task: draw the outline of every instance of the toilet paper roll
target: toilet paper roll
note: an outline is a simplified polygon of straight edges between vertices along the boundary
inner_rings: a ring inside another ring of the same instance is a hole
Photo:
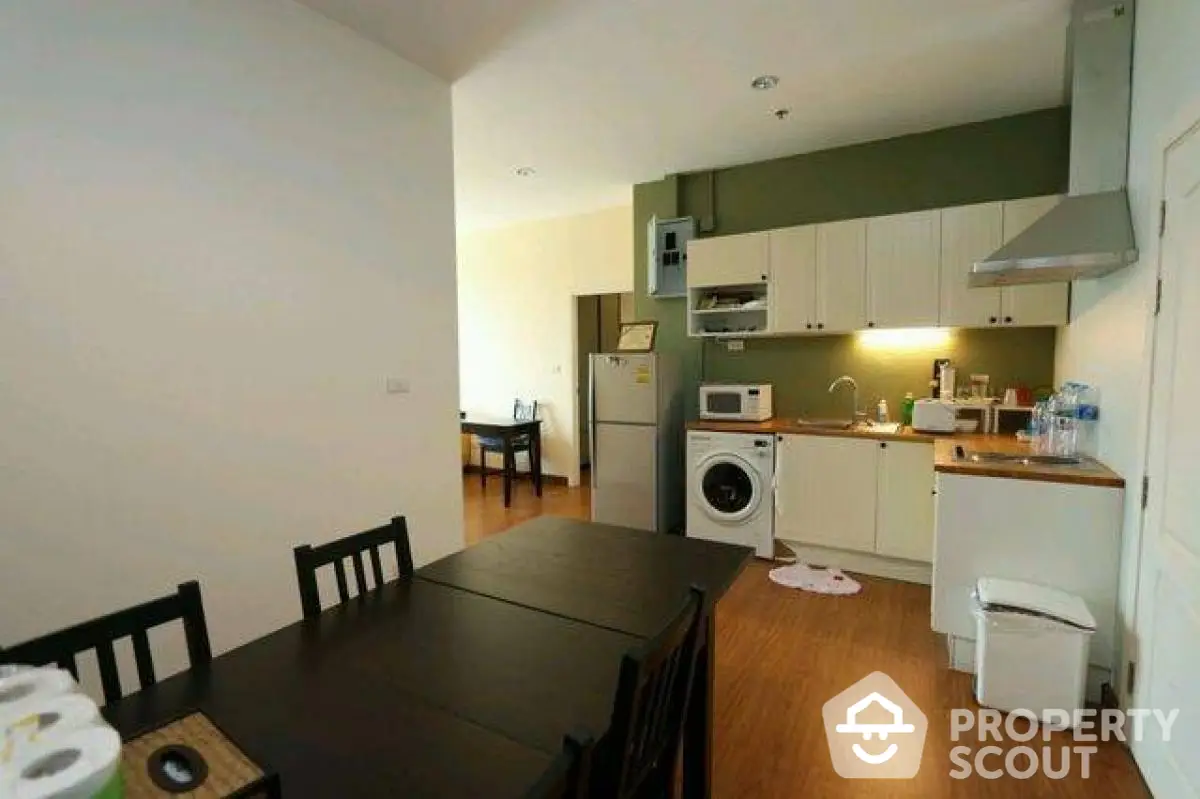
[[[20,709],[29,700],[43,699],[77,691],[78,685],[68,672],[55,668],[22,668],[11,671],[7,676],[0,676],[0,716],[5,716]]]
[[[111,783],[120,765],[121,743],[119,735],[109,727],[93,726],[62,734],[51,741],[33,747],[14,762],[11,768],[11,782],[9,786],[15,799],[90,799],[105,790]]]
[[[60,696],[43,699],[29,699],[22,710],[0,717],[0,764],[7,764],[20,757],[30,747],[51,741],[60,735],[85,727],[102,724],[97,705],[84,694],[65,694]]]

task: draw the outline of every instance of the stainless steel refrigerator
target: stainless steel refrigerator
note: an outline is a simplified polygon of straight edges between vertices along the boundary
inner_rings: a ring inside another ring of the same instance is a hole
[[[683,415],[678,364],[673,359],[652,353],[591,354],[590,369],[591,508],[593,521],[660,532],[681,532],[684,506],[683,451]]]

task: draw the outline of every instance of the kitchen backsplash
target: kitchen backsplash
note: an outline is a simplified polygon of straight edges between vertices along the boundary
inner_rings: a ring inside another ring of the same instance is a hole
[[[844,389],[831,396],[827,387],[836,378],[847,373],[858,381],[861,410],[872,411],[881,397],[886,398],[894,420],[899,418],[901,401],[907,391],[919,398],[928,395],[934,358],[949,357],[958,368],[960,386],[974,373],[989,374],[993,393],[1001,393],[1005,387],[1020,384],[1034,389],[1051,386],[1054,378],[1055,329],[1046,328],[991,330],[987,329],[920,331],[872,331],[861,334],[804,338],[748,339],[743,352],[729,352],[721,341],[705,342],[701,369],[703,382],[762,382],[774,384],[775,415],[783,418],[845,416],[850,400]]]

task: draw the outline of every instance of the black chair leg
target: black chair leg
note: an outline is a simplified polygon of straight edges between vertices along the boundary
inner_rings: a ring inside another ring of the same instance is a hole
[[[480,446],[480,456],[481,460],[480,464],[481,488],[486,493],[487,477],[487,463],[486,458],[487,450]]]

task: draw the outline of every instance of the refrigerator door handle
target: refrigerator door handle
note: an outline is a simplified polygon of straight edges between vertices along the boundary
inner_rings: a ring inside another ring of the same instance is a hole
[[[589,388],[588,393],[589,433],[590,475],[590,483],[593,490],[597,488],[597,476],[598,472],[597,463],[596,409],[595,360],[597,356],[593,354],[589,360]]]

